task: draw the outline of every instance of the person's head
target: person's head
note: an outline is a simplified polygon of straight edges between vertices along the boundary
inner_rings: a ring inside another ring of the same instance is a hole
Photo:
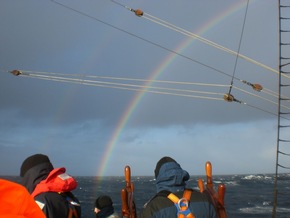
[[[114,209],[112,200],[109,196],[105,195],[102,195],[98,197],[95,202],[95,207],[94,212],[96,213],[96,217],[99,218],[104,218],[109,216],[113,214],[114,213]]]
[[[34,190],[35,186],[42,180],[46,178],[49,173],[53,170],[53,166],[47,156],[43,154],[36,154],[26,158],[23,162],[20,169],[20,176],[23,177],[22,181],[23,185],[27,188],[30,193]]]
[[[164,190],[167,190],[173,192],[180,191],[178,190],[183,191],[185,188],[186,182],[190,177],[187,171],[183,170],[180,166],[173,158],[166,156],[160,159],[157,163],[154,171],[155,175],[157,192]]]

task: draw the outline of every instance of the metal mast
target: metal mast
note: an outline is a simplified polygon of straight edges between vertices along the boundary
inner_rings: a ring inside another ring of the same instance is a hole
[[[290,104],[290,36],[290,0],[279,0],[279,79],[278,114],[277,143],[276,158],[276,168],[274,186],[274,200],[273,205],[272,218],[277,218],[277,211],[285,199],[290,198],[290,193],[288,189],[288,192],[284,186],[283,188],[283,174],[279,174],[279,169],[284,169],[283,172],[287,172],[290,168],[290,111],[281,106]]]

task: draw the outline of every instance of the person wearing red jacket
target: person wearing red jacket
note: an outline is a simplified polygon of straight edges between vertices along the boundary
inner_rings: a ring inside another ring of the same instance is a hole
[[[3,218],[45,218],[45,214],[44,214],[26,189],[21,185],[14,182],[3,179],[0,179],[0,217]]]
[[[23,163],[20,170],[20,175],[22,178],[22,183],[33,197],[46,216],[48,218],[81,218],[81,208],[80,203],[77,198],[73,195],[72,191],[77,187],[77,181],[71,176],[66,173],[66,168],[54,168],[49,159],[47,155],[41,154],[35,154],[25,159]]]

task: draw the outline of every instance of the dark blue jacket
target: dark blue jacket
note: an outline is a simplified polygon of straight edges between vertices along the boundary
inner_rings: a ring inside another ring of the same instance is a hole
[[[143,209],[140,212],[137,217],[140,218],[177,218],[177,209],[172,201],[166,197],[163,193],[165,191],[174,193],[177,197],[181,198],[183,196],[183,192],[186,186],[186,182],[189,178],[188,172],[182,169],[178,163],[174,162],[169,162],[162,165],[159,171],[159,173],[156,179],[156,183],[157,193],[149,202],[145,204]],[[189,204],[189,208],[196,218],[217,218],[216,210],[206,194],[201,193],[198,191],[193,190]]]

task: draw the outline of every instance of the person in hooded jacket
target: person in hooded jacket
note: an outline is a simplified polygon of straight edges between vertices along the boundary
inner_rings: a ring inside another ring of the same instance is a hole
[[[96,218],[119,218],[118,214],[114,211],[113,203],[111,197],[106,195],[102,195],[98,197],[95,202],[95,207],[94,211],[96,215]]]
[[[170,157],[165,156],[157,162],[155,170],[155,174],[157,194],[146,203],[139,213],[137,217],[140,218],[174,218],[178,217],[179,212],[178,208],[187,204],[180,204],[183,203],[185,190],[190,190],[186,188],[186,181],[188,181],[190,177],[187,171],[183,170],[180,166],[175,160]],[[210,218],[216,218],[217,216],[216,210],[214,206],[208,196],[196,190],[191,189],[191,194],[189,197],[187,210],[183,211],[184,214],[180,217]],[[183,199],[179,203],[175,202],[169,198],[171,192],[178,200]],[[191,216],[186,216],[191,212]]]
[[[48,156],[41,154],[35,154],[25,159],[23,163],[20,170],[20,175],[22,178],[22,183],[33,197],[35,201],[45,214],[47,218],[81,218],[81,209],[80,204],[78,200],[71,191],[77,187],[77,183],[75,179],[69,175],[65,173],[66,171],[65,167],[59,168],[54,168],[49,159]]]

